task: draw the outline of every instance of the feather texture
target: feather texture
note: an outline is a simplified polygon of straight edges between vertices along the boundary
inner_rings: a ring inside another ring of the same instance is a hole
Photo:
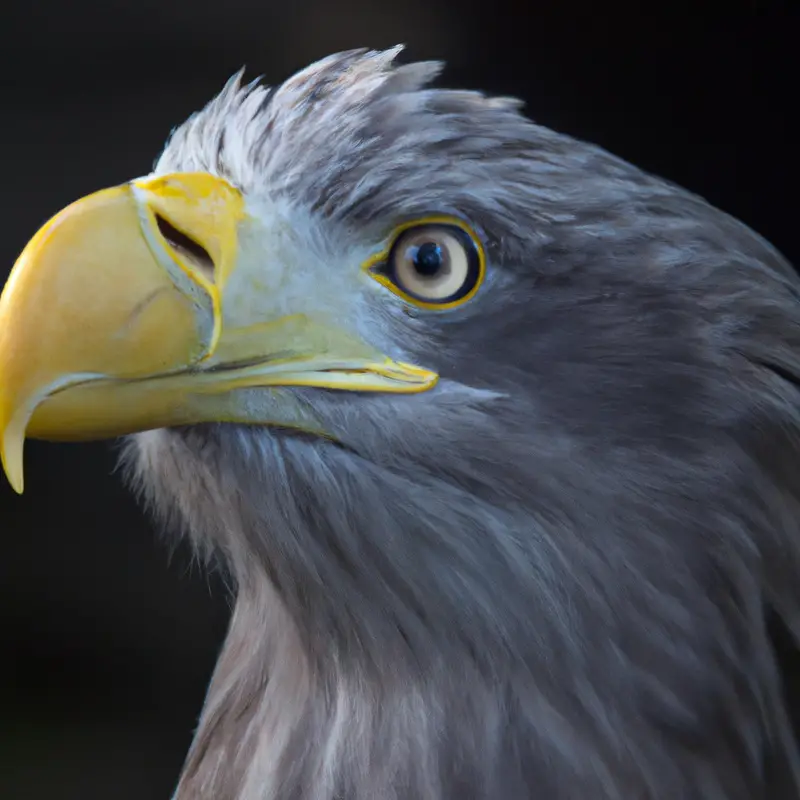
[[[282,201],[298,219],[314,220],[336,264],[349,252],[374,245],[404,219],[449,212],[469,220],[487,244],[491,279],[472,303],[451,315],[385,314],[363,322],[372,335],[441,372],[438,389],[415,397],[366,396],[291,389],[295,400],[312,406],[340,444],[266,428],[217,425],[147,432],[130,438],[125,456],[131,478],[154,510],[225,561],[237,589],[236,609],[175,800],[778,800],[798,797],[800,769],[764,617],[773,609],[799,635],[797,576],[800,572],[800,309],[795,272],[767,243],[741,224],[697,198],[594,147],[535,125],[520,114],[517,101],[429,88],[438,64],[395,65],[397,50],[333,55],[275,87],[243,86],[237,75],[213,102],[174,132],[156,170],[212,170],[240,186],[253,203]]]

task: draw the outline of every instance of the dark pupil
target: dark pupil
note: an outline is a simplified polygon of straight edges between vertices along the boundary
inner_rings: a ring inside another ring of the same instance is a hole
[[[430,277],[436,275],[442,268],[444,260],[444,256],[441,247],[434,242],[424,242],[418,247],[413,255],[413,264],[416,271],[421,275]]]

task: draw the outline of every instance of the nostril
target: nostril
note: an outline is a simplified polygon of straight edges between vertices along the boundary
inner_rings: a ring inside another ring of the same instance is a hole
[[[214,263],[207,250],[186,234],[179,230],[165,218],[156,213],[155,217],[159,231],[169,245],[183,256],[188,258],[204,271],[208,277],[214,278]]]

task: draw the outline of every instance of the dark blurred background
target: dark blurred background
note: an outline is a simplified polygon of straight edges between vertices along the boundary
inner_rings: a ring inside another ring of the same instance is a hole
[[[641,166],[687,186],[757,229],[800,266],[797,134],[796,122],[799,18],[797,1],[651,3],[485,0],[482,5],[456,0],[305,0],[281,2],[270,0],[71,0],[67,2],[16,2],[0,15],[0,280],[37,226],[66,203],[93,190],[147,173],[171,128],[207,101],[240,65],[274,83],[328,52],[364,45],[382,47],[407,42],[407,58],[443,58],[450,64],[441,82],[524,97],[529,115],[541,123],[599,143]],[[205,574],[154,529],[119,483],[112,446],[31,444],[26,447],[26,494],[20,498],[0,481],[0,799],[166,800],[171,796],[226,626],[229,603],[217,578]]]

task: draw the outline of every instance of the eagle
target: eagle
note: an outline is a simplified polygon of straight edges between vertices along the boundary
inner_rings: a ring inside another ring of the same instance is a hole
[[[234,76],[215,99],[173,131],[151,174],[87,196],[61,211],[36,233],[17,260],[0,299],[0,450],[9,483],[21,493],[25,438],[80,441],[123,437],[123,462],[132,487],[162,524],[185,531],[202,557],[223,564],[236,597],[230,625],[174,796],[186,800],[794,800],[800,791],[798,748],[768,622],[776,618],[795,642],[800,633],[800,278],[781,254],[748,227],[692,194],[595,146],[534,124],[515,99],[435,87],[439,62],[402,63],[397,48],[335,53],[271,87]]]

